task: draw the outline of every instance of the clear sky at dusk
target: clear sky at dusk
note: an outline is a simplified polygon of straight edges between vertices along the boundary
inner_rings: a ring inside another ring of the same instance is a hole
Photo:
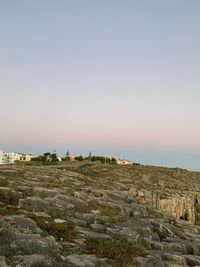
[[[29,0],[9,0],[0,2],[0,148],[9,151],[23,151],[41,153],[56,148],[59,153],[64,153],[68,148],[72,153],[87,154],[90,150],[95,154],[116,155],[144,163],[169,166],[175,166],[197,170],[200,170],[200,61],[200,0],[194,0],[99,0]]]

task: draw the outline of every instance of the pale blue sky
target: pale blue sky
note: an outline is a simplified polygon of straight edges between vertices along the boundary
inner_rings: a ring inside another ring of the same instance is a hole
[[[0,104],[1,108],[0,121],[1,128],[0,146],[6,150],[14,150],[40,152],[56,148],[59,153],[64,153],[68,147],[72,153],[86,153],[90,150],[97,154],[114,154],[144,163],[184,167],[200,171],[200,128],[199,117],[200,81],[199,77],[200,69],[200,2],[196,0],[187,1],[183,0],[94,0],[30,0],[8,1],[0,1]]]

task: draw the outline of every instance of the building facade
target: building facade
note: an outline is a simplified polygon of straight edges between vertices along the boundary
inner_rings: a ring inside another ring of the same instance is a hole
[[[36,156],[31,154],[17,153],[13,152],[9,153],[7,153],[2,150],[0,150],[0,164],[14,164],[16,160],[17,161],[23,161],[27,162],[31,160],[31,159]]]
[[[0,150],[0,164],[3,164],[3,154],[4,156],[3,150]]]

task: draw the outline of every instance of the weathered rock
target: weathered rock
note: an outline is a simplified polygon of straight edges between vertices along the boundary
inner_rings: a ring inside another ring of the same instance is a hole
[[[76,219],[82,220],[86,222],[86,224],[88,227],[92,224],[94,224],[96,216],[95,214],[91,214],[85,213],[76,212],[74,215]]]
[[[135,258],[134,264],[129,266],[154,267],[165,267],[196,266],[200,265],[200,174],[183,170],[139,165],[119,166],[106,164],[80,163],[68,166],[72,171],[68,172],[66,166],[59,170],[60,166],[8,166],[0,166],[0,178],[3,184],[0,188],[0,210],[2,215],[0,219],[0,266],[36,267],[40,266],[77,267],[101,267],[111,266],[107,259],[103,259],[96,256],[87,254],[86,240],[98,241],[108,243],[113,239],[116,243],[120,240],[125,240],[134,244],[135,249],[142,247],[141,251],[146,252]],[[96,254],[94,249],[91,254]]]
[[[189,266],[200,266],[200,256],[186,255],[188,256],[185,256],[186,261]]]
[[[43,255],[39,254],[33,254],[31,255],[17,256],[13,258],[14,264],[15,262],[15,266],[34,267],[39,266],[50,266],[50,259],[49,259]]]
[[[49,203],[46,201],[38,197],[28,197],[24,199],[20,199],[19,204],[20,208],[25,209],[29,211],[41,212],[45,211],[44,212],[48,210],[49,208]]]
[[[0,256],[0,267],[9,267],[6,262],[5,260],[5,256]]]
[[[91,225],[91,229],[96,232],[101,233],[106,233],[106,227],[105,226],[100,224],[95,223]]]
[[[131,194],[134,198],[135,198],[141,203],[149,204],[153,207],[157,208],[172,215],[178,219],[183,219],[195,224],[195,220],[199,220],[195,217],[194,195],[189,195],[186,193],[180,193],[182,194],[177,193],[177,192],[172,195],[167,192],[163,192],[156,190],[148,190],[144,189],[130,188],[129,191],[129,198]],[[157,216],[160,218],[161,214],[157,212]],[[154,212],[154,216],[156,216],[155,211]],[[196,217],[198,216],[196,212]]]
[[[93,255],[70,255],[66,257],[66,261],[72,265],[70,266],[77,267],[98,267],[96,266],[102,267],[100,266],[104,267],[109,266],[106,264],[107,260],[108,259],[100,259]]]
[[[184,256],[180,254],[167,253],[163,253],[162,258],[164,260],[169,261],[173,261],[179,264],[182,264],[183,266],[186,265],[186,260]]]

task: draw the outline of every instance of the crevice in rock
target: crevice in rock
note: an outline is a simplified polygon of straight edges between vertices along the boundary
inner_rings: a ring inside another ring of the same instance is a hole
[[[198,200],[197,197],[195,197],[194,202],[194,209],[195,219],[194,224],[200,226],[200,205]]]

